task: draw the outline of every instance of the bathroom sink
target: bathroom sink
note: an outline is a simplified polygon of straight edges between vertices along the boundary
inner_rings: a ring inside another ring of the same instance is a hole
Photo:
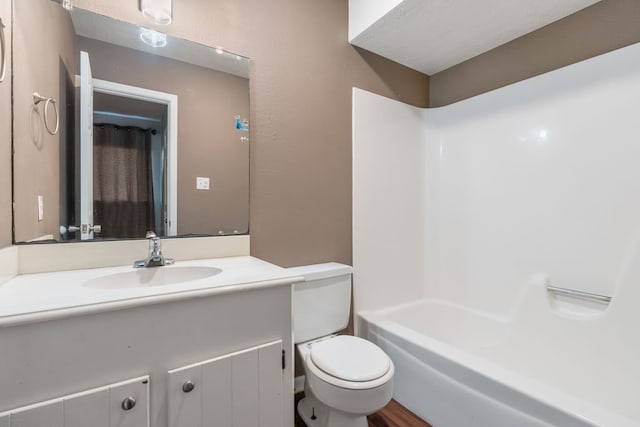
[[[172,267],[160,267],[142,268],[131,271],[112,274],[92,279],[85,282],[84,286],[92,288],[110,289],[123,288],[134,288],[143,287],[162,286],[202,279],[220,274],[223,270],[213,267],[183,266],[174,266]]]

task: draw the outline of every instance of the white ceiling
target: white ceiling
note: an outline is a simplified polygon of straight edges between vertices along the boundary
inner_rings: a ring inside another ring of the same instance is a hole
[[[375,17],[375,21],[350,40],[352,44],[378,54],[426,74],[432,75],[535,30],[593,4],[601,0],[404,0],[381,17]],[[361,14],[360,8],[350,7],[350,24],[357,23],[362,26],[362,19],[352,14]]]

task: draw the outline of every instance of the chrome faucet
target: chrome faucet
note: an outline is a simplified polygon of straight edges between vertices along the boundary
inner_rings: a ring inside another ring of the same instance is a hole
[[[168,265],[173,264],[176,260],[169,258],[165,258],[162,253],[161,248],[161,241],[159,237],[152,231],[148,231],[146,234],[146,238],[149,239],[149,254],[146,259],[142,260],[135,261],[133,265],[134,268],[138,268],[155,267]]]

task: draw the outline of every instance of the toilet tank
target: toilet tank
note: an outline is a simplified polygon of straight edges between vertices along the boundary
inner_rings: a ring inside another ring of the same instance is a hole
[[[347,265],[336,263],[325,263],[288,268],[289,272],[304,277],[305,281],[293,285],[293,309],[294,339],[297,344],[325,336],[340,331],[348,325],[351,302],[351,289],[352,267]]]

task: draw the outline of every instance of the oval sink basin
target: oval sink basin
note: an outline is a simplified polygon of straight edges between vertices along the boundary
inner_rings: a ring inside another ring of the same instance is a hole
[[[123,288],[134,288],[141,287],[162,286],[198,280],[214,276],[222,272],[220,268],[210,267],[184,266],[178,266],[174,267],[160,267],[142,268],[127,272],[117,273],[96,278],[86,281],[84,286],[92,288],[110,289]]]

